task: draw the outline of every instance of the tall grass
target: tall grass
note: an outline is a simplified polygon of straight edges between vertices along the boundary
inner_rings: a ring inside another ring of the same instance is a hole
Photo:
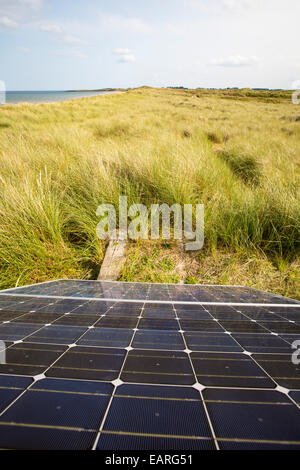
[[[0,144],[0,287],[62,277],[93,277],[102,260],[104,246],[96,237],[96,207],[103,202],[118,205],[119,195],[127,195],[129,204],[139,202],[149,205],[153,203],[205,203],[206,248],[219,249],[260,251],[270,257],[280,256],[291,260],[299,254],[300,211],[299,204],[299,164],[300,144],[296,108],[279,94],[266,103],[266,96],[241,95],[239,100],[225,99],[222,93],[196,91],[137,89],[123,94],[97,97],[53,104],[5,106],[0,109]],[[291,135],[282,130],[282,118]]]
[[[259,184],[262,178],[262,174],[260,166],[257,159],[250,155],[244,155],[233,151],[229,152],[225,151],[220,151],[219,155],[229,166],[235,174],[239,177],[246,183],[255,185]]]

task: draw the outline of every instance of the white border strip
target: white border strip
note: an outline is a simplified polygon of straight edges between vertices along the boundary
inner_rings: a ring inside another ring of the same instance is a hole
[[[108,281],[106,280],[102,281],[82,279],[56,279],[54,280],[46,281],[28,285],[15,287],[7,289],[0,290],[0,295],[21,296],[26,297],[49,298],[65,299],[70,300],[75,299],[103,301],[128,302],[138,303],[142,302],[149,303],[176,304],[199,305],[199,304],[206,305],[222,305],[243,306],[241,305],[264,307],[273,307],[277,306],[284,307],[300,307],[300,302],[295,299],[291,299],[296,303],[287,304],[283,303],[262,303],[217,302],[185,301],[168,301],[156,300],[136,299],[104,298],[64,296],[49,295],[25,294],[18,294],[11,291],[43,285],[65,281],[66,282],[86,282],[98,284],[105,283],[109,284],[113,283],[118,284],[149,285],[156,286],[154,285],[183,286],[179,284],[169,283],[134,282],[130,281]],[[240,288],[253,290],[260,293],[271,295],[279,299],[286,299],[286,297],[257,289],[256,288],[238,285],[198,284],[183,284],[190,287],[194,286],[197,287],[213,287]]]
[[[246,306],[269,307],[296,307],[300,308],[300,303],[296,304],[263,303],[229,302],[213,302],[191,301],[162,300],[140,299],[109,298],[99,298],[78,296],[68,296],[46,295],[22,294],[3,294],[0,291],[0,299],[2,295],[13,297],[38,298],[66,300],[89,301],[116,302],[132,303],[163,304],[171,304],[178,305],[176,304],[191,305],[214,305],[218,306],[223,305],[228,306]]]

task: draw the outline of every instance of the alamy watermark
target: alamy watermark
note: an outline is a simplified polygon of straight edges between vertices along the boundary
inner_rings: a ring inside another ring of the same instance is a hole
[[[4,341],[0,340],[0,364],[6,364],[6,346]]]
[[[292,344],[292,349],[296,349],[295,350],[292,354],[292,363],[295,365],[299,365],[300,363],[300,340],[295,340]]]
[[[0,105],[2,105],[6,104],[6,87],[5,82],[0,80]]]
[[[176,240],[189,240],[185,244],[185,249],[189,251],[202,249],[204,242],[204,204],[185,204],[182,206],[176,203],[171,206],[164,204],[152,204],[150,210],[143,204],[133,204],[128,209],[127,196],[119,196],[119,204],[118,217],[114,205],[110,204],[102,204],[97,208],[96,215],[102,218],[97,226],[96,231],[98,238],[103,240],[108,239],[115,239],[124,240],[128,238],[133,240],[144,239],[160,239],[169,240],[173,237]],[[119,231],[117,235],[117,219]]]
[[[299,80],[292,82],[292,90],[296,90],[292,93],[292,103],[296,105],[300,104],[300,80]]]

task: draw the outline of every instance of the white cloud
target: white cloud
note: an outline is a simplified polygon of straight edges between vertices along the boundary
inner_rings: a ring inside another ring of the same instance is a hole
[[[146,34],[150,33],[152,29],[149,25],[139,18],[133,17],[125,17],[118,15],[101,15],[100,21],[102,26],[106,29],[111,30],[117,32],[126,32],[140,34]]]
[[[54,55],[65,57],[70,57],[84,59],[88,58],[88,56],[80,51],[76,50],[56,50],[58,51],[54,51],[53,54]]]
[[[54,34],[61,41],[67,44],[74,45],[87,45],[90,44],[86,41],[75,36],[67,34],[65,34],[64,30],[60,25],[56,24],[44,24],[40,26],[40,30]]]
[[[30,21],[38,15],[39,15],[38,11],[43,5],[43,0],[0,0],[0,19],[2,20],[0,24],[9,27],[14,28],[29,21]]]
[[[257,0],[222,0],[222,6],[226,9],[233,10],[237,10],[241,9],[250,8],[256,4],[257,4]]]
[[[62,35],[62,39],[65,43],[69,44],[82,45],[86,45],[90,44],[86,41],[75,36],[69,35],[64,35],[63,37]]]
[[[56,24],[49,24],[47,25],[41,25],[40,28],[43,31],[52,33],[56,34],[60,34],[64,32],[63,31],[62,27]]]
[[[34,9],[38,9],[42,7],[43,3],[43,0],[18,0],[18,3],[22,4],[27,5],[32,8]]]
[[[199,0],[183,0],[184,4],[190,7],[196,7],[208,12],[218,13],[231,12],[236,12],[246,10],[250,8],[254,7],[259,4],[259,0]]]
[[[1,16],[0,19],[0,26],[3,26],[9,28],[16,28],[18,27],[18,23],[15,21],[11,19],[6,16]]]
[[[236,56],[230,56],[226,58],[215,58],[210,60],[210,65],[225,67],[238,67],[249,66],[253,66],[257,64],[259,60],[256,56],[252,56],[248,57],[239,55],[234,55]]]
[[[113,53],[119,56],[118,61],[119,62],[126,63],[135,62],[136,60],[135,56],[134,55],[130,49],[126,48],[118,48],[114,50]]]
[[[118,55],[122,55],[131,54],[131,50],[126,48],[118,48],[114,50],[113,53]]]
[[[135,62],[136,60],[135,56],[132,54],[125,54],[120,56],[118,61],[124,63],[126,63]]]
[[[43,0],[0,0],[0,6],[6,7],[17,8],[23,5],[33,9],[38,9],[42,7],[43,5]]]
[[[17,47],[17,50],[20,52],[25,53],[29,53],[30,51],[30,49],[26,47],[22,46],[18,46],[20,47]]]

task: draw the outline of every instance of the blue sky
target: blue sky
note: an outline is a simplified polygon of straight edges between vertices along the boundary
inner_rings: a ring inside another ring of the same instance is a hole
[[[230,86],[249,87],[291,88],[293,81],[300,79],[300,51],[299,47],[300,25],[300,0],[67,0],[0,0],[0,80],[5,81],[8,90],[52,90],[84,88],[154,86],[225,87]]]

